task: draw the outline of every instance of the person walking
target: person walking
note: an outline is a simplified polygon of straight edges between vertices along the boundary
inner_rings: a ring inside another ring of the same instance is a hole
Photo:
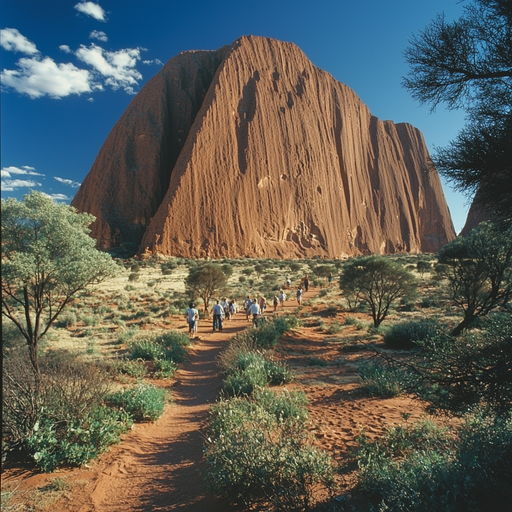
[[[229,319],[231,320],[237,312],[237,307],[236,300],[234,299],[232,299],[229,304]]]
[[[330,287],[331,284],[333,279],[333,275],[332,272],[330,272],[328,278],[328,283]]]
[[[310,284],[309,277],[307,274],[304,279],[304,286],[305,292],[308,292],[309,286]]]
[[[213,313],[213,331],[214,333],[217,328],[222,333],[223,325],[224,311],[218,300],[217,300],[215,305],[214,305],[212,309]]]
[[[276,295],[274,295],[273,302],[274,309],[274,313],[276,312],[279,301],[278,296]]]
[[[249,295],[248,295],[245,300],[244,303],[244,310],[246,314],[246,318],[249,322],[250,308],[252,304],[252,300],[251,300]]]
[[[257,298],[253,299],[252,303],[249,309],[250,309],[250,313],[252,316],[252,320],[253,326],[256,326],[258,316],[261,315],[261,311],[258,303],[256,299]]]
[[[189,307],[186,311],[186,316],[189,327],[189,337],[190,337],[194,336],[192,335],[197,332],[197,326],[199,314],[197,309],[195,309],[195,305],[192,301],[190,304],[189,302]]]
[[[261,296],[259,302],[260,312],[263,317],[264,311],[266,308],[266,300],[264,296]]]
[[[299,307],[300,306],[302,302],[302,297],[303,291],[301,286],[299,286],[298,290],[297,288],[296,296]]]
[[[224,298],[226,297],[222,298],[220,305],[222,306],[224,313],[224,318],[229,319],[229,304],[226,298]]]
[[[284,290],[281,290],[279,297],[279,301],[282,307],[284,307],[284,303],[286,299],[286,293],[285,295]]]

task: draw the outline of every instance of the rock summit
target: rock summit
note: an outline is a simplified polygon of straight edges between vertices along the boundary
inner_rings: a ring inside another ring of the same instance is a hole
[[[71,205],[97,216],[91,234],[104,251],[126,243],[136,244],[140,253],[193,257],[231,257],[301,258],[316,255],[334,258],[370,253],[435,252],[456,236],[437,172],[429,169],[429,155],[421,132],[409,124],[378,120],[352,90],[312,64],[297,46],[269,38],[246,36],[216,51],[188,51],[171,58],[134,98],[109,135]]]

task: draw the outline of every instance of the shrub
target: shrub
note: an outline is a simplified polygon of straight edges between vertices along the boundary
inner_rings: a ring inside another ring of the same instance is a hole
[[[140,359],[148,361],[152,361],[165,358],[165,349],[159,344],[155,342],[152,338],[148,337],[140,337],[136,339],[129,342],[129,346],[131,353],[130,355],[131,359]]]
[[[404,378],[401,370],[386,366],[374,360],[360,362],[359,369],[359,375],[362,382],[361,389],[370,396],[375,396],[392,397],[400,395],[402,391],[402,383]]]
[[[439,323],[437,319],[421,319],[419,320],[412,320],[393,325],[387,332],[384,337],[385,344],[390,348],[402,350],[408,350],[414,348],[416,341],[424,341],[435,336],[439,333],[440,327]]]
[[[154,421],[160,417],[163,412],[166,401],[166,393],[164,389],[158,388],[152,385],[144,384],[140,384],[135,387],[109,395],[108,400],[118,407],[123,409],[136,421]]]
[[[225,369],[227,376],[224,382],[224,390],[226,394],[231,396],[250,395],[256,388],[264,386],[268,384],[277,385],[293,381],[293,373],[286,366],[272,360],[266,359],[264,355],[258,352],[243,352],[239,350],[236,356],[231,362],[232,366]]]
[[[51,472],[59,465],[64,464],[81,465],[96,457],[107,449],[112,444],[120,442],[120,434],[126,432],[130,423],[126,416],[103,406],[99,406],[88,411],[77,418],[70,419],[64,426],[44,414],[36,424],[31,435],[27,440],[26,444],[31,453],[38,468],[46,472]]]
[[[164,379],[173,378],[174,374],[178,367],[172,360],[156,360],[154,363],[154,377],[160,379]]]
[[[234,399],[221,402],[212,408],[208,440],[205,450],[206,468],[203,474],[208,488],[215,494],[231,502],[243,503],[248,508],[258,503],[269,502],[277,509],[284,510],[308,509],[313,503],[312,491],[316,486],[333,489],[333,466],[328,454],[310,445],[305,424],[306,414],[302,397],[293,398],[291,394],[274,397],[268,391],[253,401]],[[296,417],[290,412],[297,407],[300,411]],[[286,401],[292,402],[289,408],[283,405]],[[283,410],[289,410],[289,415],[282,414]]]
[[[479,415],[468,418],[455,435],[428,422],[421,423],[406,427],[400,426],[387,430],[384,437],[370,444],[363,436],[358,439],[361,445],[358,456],[360,471],[360,488],[368,494],[375,505],[380,504],[380,510],[398,511],[411,510],[423,512],[438,510],[449,512],[482,511],[490,510],[504,512],[509,510],[512,497],[512,423],[511,418],[491,418]]]
[[[120,374],[125,374],[135,378],[141,378],[146,375],[147,369],[145,363],[140,360],[136,360],[122,359],[118,361],[116,361],[111,365],[114,371]]]

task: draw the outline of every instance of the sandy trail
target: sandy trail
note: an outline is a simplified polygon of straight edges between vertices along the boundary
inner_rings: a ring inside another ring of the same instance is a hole
[[[202,430],[210,407],[218,398],[222,383],[216,363],[216,358],[228,339],[250,325],[243,312],[237,314],[233,320],[224,322],[223,333],[212,332],[211,320],[201,320],[197,334],[200,339],[193,344],[189,359],[176,373],[172,388],[173,404],[167,407],[162,417],[153,424],[137,425],[132,433],[125,438],[120,446],[113,448],[105,459],[110,459],[101,472],[90,498],[90,502],[80,508],[80,512],[97,511],[105,512],[124,511],[144,511],[173,510],[196,512],[229,510],[228,506],[208,493],[200,475],[204,436]],[[296,301],[287,300],[284,308],[278,307],[278,313],[289,312],[297,307]],[[309,290],[304,299],[310,298],[316,294]],[[272,305],[267,311],[273,311]]]

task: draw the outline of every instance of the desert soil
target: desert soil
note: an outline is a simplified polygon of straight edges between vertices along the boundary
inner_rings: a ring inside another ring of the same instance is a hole
[[[43,474],[26,465],[9,462],[3,467],[2,488],[16,488],[16,498],[21,510],[40,510],[88,512],[142,511],[226,512],[233,509],[207,492],[201,478],[202,454],[205,435],[204,428],[210,406],[215,402],[221,389],[221,379],[215,359],[231,336],[249,326],[242,312],[231,321],[227,321],[223,332],[212,333],[210,321],[200,321],[198,336],[191,349],[189,358],[176,373],[174,379],[156,383],[172,392],[172,403],[166,406],[164,413],[155,423],[136,424],[133,430],[123,436],[122,442],[82,468],[61,469],[51,474]],[[359,339],[355,326],[347,326],[340,335],[330,336],[308,325],[303,328],[286,333],[279,342],[276,357],[285,360],[296,372],[296,381],[287,388],[303,389],[309,398],[310,428],[316,443],[330,452],[341,463],[350,450],[362,428],[372,437],[381,434],[385,426],[404,423],[403,412],[410,415],[409,422],[419,419],[423,413],[418,403],[406,397],[387,399],[365,397],[358,388],[356,359],[372,355],[369,351],[348,351],[344,348],[351,339]],[[56,478],[66,481],[66,490],[51,497],[50,491],[43,500],[44,489],[50,489]],[[339,493],[348,496],[355,477],[341,479]],[[278,313],[295,311],[298,304],[290,299]],[[305,301],[315,296],[319,289],[310,289],[304,296]],[[343,322],[343,313],[338,313],[336,321]],[[363,320],[368,321],[366,315],[359,315]],[[180,328],[186,328],[184,319]]]

